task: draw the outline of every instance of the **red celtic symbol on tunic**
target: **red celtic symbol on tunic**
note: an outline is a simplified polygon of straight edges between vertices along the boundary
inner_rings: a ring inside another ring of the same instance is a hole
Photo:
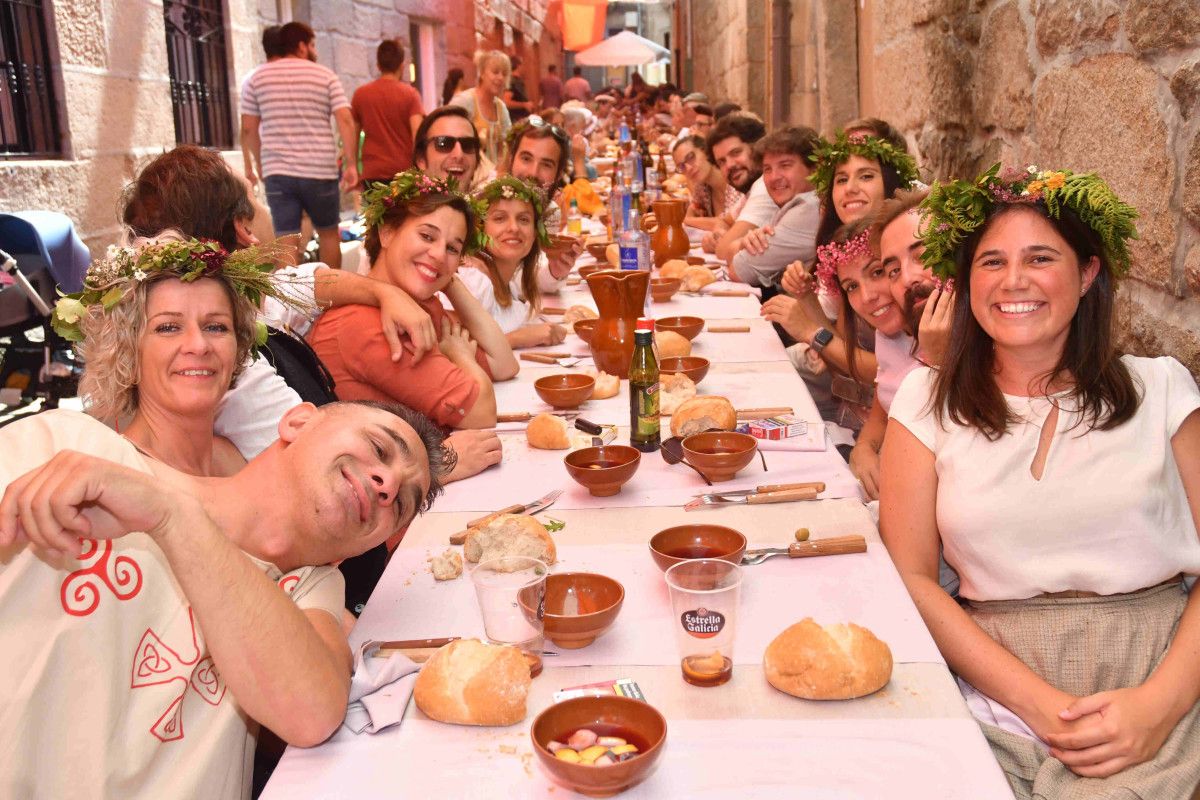
[[[224,697],[226,687],[210,656],[200,657],[193,613],[189,607],[188,618],[191,634],[190,649],[184,655],[165,643],[153,629],[146,630],[135,652],[132,665],[131,689],[177,682],[182,686],[165,710],[150,728],[151,733],[164,743],[184,738],[183,715],[183,702],[189,687],[208,704],[216,707]]]
[[[288,575],[281,578],[278,582],[278,586],[287,594],[292,594],[300,582],[300,576],[296,575]]]
[[[79,559],[84,562],[91,560],[90,564],[69,574],[60,586],[60,602],[65,612],[75,616],[88,616],[98,607],[101,598],[100,585],[106,586],[121,601],[129,600],[139,594],[142,584],[142,573],[137,563],[130,556],[122,555],[110,560],[112,542],[108,540],[81,539],[82,549]]]

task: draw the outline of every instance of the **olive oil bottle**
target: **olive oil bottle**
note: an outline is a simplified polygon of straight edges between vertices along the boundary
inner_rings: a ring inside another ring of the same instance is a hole
[[[631,446],[643,452],[653,452],[660,447],[659,382],[659,367],[653,347],[653,330],[639,329],[635,331],[635,344],[629,374],[631,426]]]

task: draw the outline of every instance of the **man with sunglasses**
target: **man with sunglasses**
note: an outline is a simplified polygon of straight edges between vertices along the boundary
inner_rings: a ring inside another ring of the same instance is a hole
[[[467,110],[457,106],[443,106],[434,110],[424,118],[415,135],[414,162],[417,167],[432,177],[442,179],[453,178],[463,190],[473,189],[490,179],[492,171],[490,167],[481,168],[481,143]]]
[[[513,127],[508,139],[507,156],[503,171],[512,176],[535,183],[544,191],[549,200],[544,217],[545,228],[552,233],[559,233],[563,223],[560,205],[554,199],[561,188],[571,157],[571,139],[563,128],[548,123],[539,116],[532,115]],[[583,241],[577,241],[570,248],[555,251],[549,260],[544,253],[541,262],[547,266],[538,272],[539,285],[544,292],[555,292],[570,271],[583,249]]]

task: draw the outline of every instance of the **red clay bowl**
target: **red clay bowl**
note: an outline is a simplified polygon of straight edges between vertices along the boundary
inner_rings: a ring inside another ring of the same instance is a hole
[[[702,558],[712,558],[740,564],[747,546],[746,536],[735,530],[724,526],[706,524],[687,524],[662,530],[653,536],[649,543],[651,555],[657,566],[664,571],[674,565],[683,561]]]
[[[666,357],[660,360],[660,373],[666,374],[677,373],[683,373],[698,385],[707,374],[711,363],[705,358],[694,356],[676,357]]]
[[[686,437],[682,442],[685,459],[708,477],[711,481],[716,482],[728,480],[753,460],[757,450],[757,439],[747,434],[729,431],[711,431]]]
[[[573,326],[574,331],[584,342],[590,346],[592,338],[598,322],[598,319],[583,319],[575,322]]]
[[[585,245],[586,251],[594,257],[599,262],[603,264],[607,264],[606,254],[608,246],[614,242],[609,241],[602,242],[593,242]]]
[[[534,385],[535,391],[542,400],[555,408],[570,409],[577,407],[591,397],[594,390],[594,378],[585,374],[573,373],[566,373],[539,378]]]
[[[622,445],[601,445],[603,446],[583,448],[570,453],[564,457],[564,463],[571,477],[586,488],[592,496],[605,497],[617,494],[623,485],[630,480],[637,470],[640,463],[641,453],[633,447]]]
[[[681,279],[659,279],[657,278],[650,281],[650,289],[653,302],[666,302],[670,300],[679,289],[681,285]]]
[[[573,791],[592,797],[609,797],[631,788],[649,776],[663,749],[667,731],[666,719],[655,708],[642,701],[614,695],[598,697],[583,697],[567,700],[548,707],[535,718],[530,731],[533,747],[543,768],[555,782]],[[639,756],[604,767],[573,764],[559,759],[546,748],[550,741],[565,742],[573,732],[586,727],[602,734],[619,736],[639,748]]]
[[[692,340],[701,332],[705,323],[704,319],[692,316],[674,316],[656,319],[655,324],[656,330],[672,331]]]
[[[573,572],[549,575],[546,582],[544,605],[544,628],[546,638],[562,649],[578,649],[589,645],[612,626],[622,606],[625,594],[622,584],[606,576],[592,573]]]

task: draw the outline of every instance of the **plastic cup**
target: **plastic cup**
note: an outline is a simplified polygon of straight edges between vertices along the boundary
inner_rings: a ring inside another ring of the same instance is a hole
[[[544,642],[544,627],[543,623],[545,584],[549,569],[543,561],[523,556],[512,556],[483,561],[470,573],[482,615],[487,642],[495,644],[510,645],[519,648],[529,663],[531,675],[536,676],[542,671],[542,654]]]
[[[718,686],[729,681],[732,675],[732,654],[742,572],[740,566],[718,559],[695,559],[674,564],[664,573],[671,597],[675,635],[681,662],[682,677],[689,684],[704,687]]]

